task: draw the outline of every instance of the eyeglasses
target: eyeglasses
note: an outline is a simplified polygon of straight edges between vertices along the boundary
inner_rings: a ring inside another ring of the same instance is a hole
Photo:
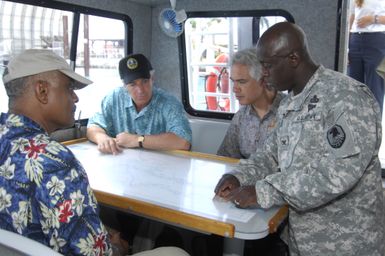
[[[268,62],[267,62],[263,60],[262,62],[261,60],[261,63],[262,67],[268,70],[272,68],[277,62],[276,61]],[[283,59],[288,57],[292,55],[294,52],[295,51],[291,51],[287,54],[281,55],[274,55],[270,57],[268,57],[268,59],[281,58]]]

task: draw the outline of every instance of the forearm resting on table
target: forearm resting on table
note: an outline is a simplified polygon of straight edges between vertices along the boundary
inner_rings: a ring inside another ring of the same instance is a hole
[[[106,134],[105,130],[97,126],[92,126],[87,128],[87,133],[86,135],[89,140],[97,144],[98,144],[100,140],[105,138],[108,137],[110,137]]]
[[[164,133],[156,135],[145,135],[145,139],[143,143],[143,147],[148,149],[161,150],[189,150],[191,145],[188,141],[174,134],[175,133],[167,132],[169,133]]]

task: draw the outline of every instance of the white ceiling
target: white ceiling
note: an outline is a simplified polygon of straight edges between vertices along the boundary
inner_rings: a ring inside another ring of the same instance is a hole
[[[155,6],[163,4],[168,4],[166,3],[170,4],[170,0],[129,0],[127,1],[134,2],[140,4],[148,5],[151,6]]]

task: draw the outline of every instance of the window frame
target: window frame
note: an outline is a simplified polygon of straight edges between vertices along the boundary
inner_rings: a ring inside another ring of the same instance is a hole
[[[181,87],[182,99],[182,103],[186,112],[195,117],[200,117],[230,120],[233,118],[234,113],[224,112],[219,112],[199,110],[193,108],[190,103],[189,97],[188,70],[187,55],[186,50],[185,31],[178,38],[179,62],[181,63],[180,68]],[[228,17],[251,17],[274,16],[280,16],[284,17],[288,21],[294,23],[294,19],[292,15],[287,11],[282,9],[264,9],[260,10],[255,10],[233,11],[218,11],[196,12],[187,12],[187,19],[191,18],[195,18]],[[254,35],[253,38],[254,41]]]
[[[79,34],[80,18],[81,14],[98,16],[106,18],[110,18],[119,20],[123,21],[125,28],[125,33],[126,39],[124,45],[125,55],[133,53],[133,24],[131,18],[127,15],[110,11],[102,10],[94,8],[82,6],[74,4],[66,3],[53,0],[52,1],[40,0],[2,0],[5,1],[12,2],[54,9],[71,12],[73,13],[73,21],[70,50],[69,55],[71,69],[75,69],[76,63],[77,47]],[[83,126],[87,125],[88,118],[78,120],[81,124]]]

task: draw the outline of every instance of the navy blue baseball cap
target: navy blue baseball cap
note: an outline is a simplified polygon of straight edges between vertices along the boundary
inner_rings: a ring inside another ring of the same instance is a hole
[[[124,82],[126,84],[132,83],[134,80],[139,79],[148,79],[151,77],[150,72],[152,69],[151,63],[149,61],[144,55],[140,54],[132,54],[120,60],[119,65],[119,73],[121,78]]]

